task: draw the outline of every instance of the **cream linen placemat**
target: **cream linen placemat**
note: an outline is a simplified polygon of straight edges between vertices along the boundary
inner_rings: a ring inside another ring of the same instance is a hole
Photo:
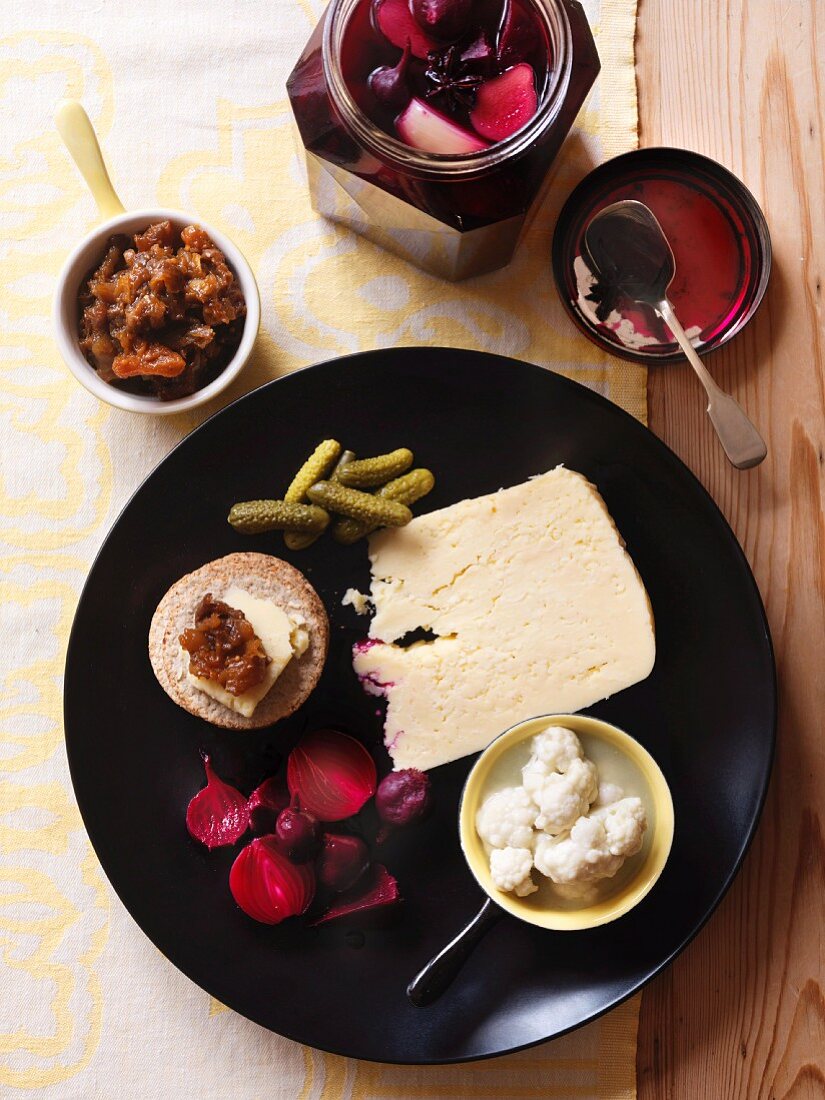
[[[6,654],[0,710],[0,1095],[54,1098],[265,1097],[269,1100],[522,1097],[622,1098],[635,1096],[636,1002],[568,1037],[515,1056],[469,1066],[423,1070],[385,1067],[324,1055],[272,1035],[220,1006],[175,970],[140,933],[104,879],[83,831],[69,782],[62,736],[61,685],[65,648],[77,596],[95,551],[126,497],[178,439],[209,412],[161,421],[130,416],[99,404],[69,377],[50,338],[50,299],[55,275],[70,246],[95,222],[95,210],[52,127],[52,108],[64,95],[82,99],[98,129],[117,188],[127,206],[159,204],[192,210],[234,237],[256,270],[262,294],[263,328],[254,359],[230,398],[296,366],[373,346],[432,343],[489,349],[551,366],[599,390],[642,419],[645,414],[645,371],[599,355],[563,316],[550,280],[550,231],[561,200],[590,165],[636,145],[634,58],[635,0],[585,0],[604,66],[599,84],[561,158],[549,202],[511,268],[455,288],[434,280],[312,215],[290,133],[284,79],[323,9],[323,0],[202,0],[191,2],[88,0],[1,1],[0,6],[0,479],[0,633]]]

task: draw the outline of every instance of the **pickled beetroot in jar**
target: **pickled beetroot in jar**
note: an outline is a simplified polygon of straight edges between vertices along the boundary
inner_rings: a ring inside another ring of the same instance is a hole
[[[348,88],[359,108],[387,133],[422,151],[459,154],[480,151],[517,132],[533,118],[546,91],[552,64],[552,50],[546,28],[531,0],[359,0],[344,33],[340,64]]]
[[[580,0],[331,0],[286,83],[303,148],[312,203],[317,212],[429,272],[455,281],[507,265],[542,193],[544,180],[598,73],[600,59]]]

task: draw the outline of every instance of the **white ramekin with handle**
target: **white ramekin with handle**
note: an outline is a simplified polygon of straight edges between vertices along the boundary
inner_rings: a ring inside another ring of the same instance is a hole
[[[209,401],[225,389],[239,374],[249,359],[260,326],[260,300],[257,284],[250,266],[237,246],[221,232],[199,218],[178,210],[163,208],[147,208],[126,212],[109,179],[93,127],[81,104],[68,99],[57,108],[56,123],[62,138],[94,197],[104,220],[82,239],[67,258],[58,278],[53,301],[53,324],[55,339],[64,361],[77,380],[100,400],[126,411],[163,416],[188,411]],[[161,220],[169,220],[177,230],[193,223],[203,228],[225,256],[237,279],[246,303],[246,314],[242,336],[234,355],[215,379],[190,395],[169,400],[128,392],[104,381],[80,350],[78,298],[83,281],[103,258],[109,238],[116,234],[134,234]]]

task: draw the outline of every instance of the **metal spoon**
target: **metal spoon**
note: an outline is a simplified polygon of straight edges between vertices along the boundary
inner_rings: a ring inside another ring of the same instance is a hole
[[[675,258],[662,228],[650,209],[643,203],[633,200],[623,200],[607,207],[594,216],[584,232],[585,258],[596,274],[610,286],[637,301],[650,305],[667,325],[705,388],[709,401],[707,410],[727,457],[736,468],[745,469],[758,465],[766,457],[767,447],[759,432],[736,400],[717,385],[698,356],[677,318],[666,293],[676,274]]]

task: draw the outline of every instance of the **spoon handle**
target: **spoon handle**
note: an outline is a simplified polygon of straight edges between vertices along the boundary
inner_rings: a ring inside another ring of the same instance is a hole
[[[709,401],[707,410],[727,457],[734,466],[740,469],[752,468],[762,462],[767,454],[767,447],[759,432],[736,400],[717,385],[700,359],[676,316],[670,301],[665,298],[655,307],[670,329],[706,390]]]
[[[417,1007],[425,1007],[439,998],[454,980],[461,967],[485,934],[502,916],[503,912],[489,897],[476,915],[453,940],[444,947],[412,980],[407,987],[408,999]]]
[[[107,172],[95,132],[87,113],[77,100],[64,100],[57,108],[55,119],[57,129],[67,149],[85,180],[102,216],[107,219],[124,212],[124,208],[115,191]]]

